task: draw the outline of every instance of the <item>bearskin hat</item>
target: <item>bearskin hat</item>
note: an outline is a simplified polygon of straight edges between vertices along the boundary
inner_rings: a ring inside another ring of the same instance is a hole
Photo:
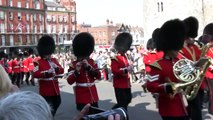
[[[34,50],[31,48],[29,48],[28,51],[29,55],[34,54]]]
[[[124,53],[128,50],[129,50],[133,40],[132,37],[133,36],[129,33],[125,32],[121,33],[119,33],[115,39],[114,46],[115,49],[119,52],[124,52]]]
[[[50,55],[54,53],[56,47],[55,44],[54,40],[51,36],[47,35],[42,36],[39,40],[38,45],[37,43],[37,48],[38,54],[42,57],[46,55]]]
[[[184,23],[186,27],[186,37],[189,38],[196,38],[198,34],[198,31],[199,23],[197,19],[197,18],[191,16],[183,20]]]
[[[173,19],[175,20],[170,20],[164,23],[162,27],[161,26],[160,31],[156,42],[156,46],[158,51],[162,51],[166,52],[164,51],[174,50],[178,50],[182,49],[184,42],[184,41],[186,37],[186,32],[184,23],[178,19]]]
[[[6,55],[4,51],[0,51],[0,59],[5,58]]]
[[[94,38],[90,33],[86,32],[82,32],[82,33],[77,34],[74,38],[72,46],[73,48],[74,55],[77,57],[86,57],[90,56],[90,55],[94,50],[94,44],[95,46]]]

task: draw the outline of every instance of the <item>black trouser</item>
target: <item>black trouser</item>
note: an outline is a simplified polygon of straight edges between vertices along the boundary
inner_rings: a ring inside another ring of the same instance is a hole
[[[209,92],[209,96],[208,103],[209,101],[208,112],[211,114],[213,114],[213,79],[209,79],[208,81],[207,79],[207,83]]]
[[[188,99],[188,112],[189,116],[191,119],[192,120],[202,120],[202,107],[204,94],[204,90],[199,89],[199,90],[195,98],[194,99],[189,101]]]
[[[14,73],[12,77],[12,83],[15,84],[20,88],[20,77],[21,77],[20,73]]]
[[[81,111],[84,107],[85,106],[88,104],[76,104],[76,107],[78,111]],[[98,107],[98,102],[94,102],[96,103],[92,103],[91,106],[96,107]]]
[[[61,96],[59,95],[55,96],[43,96],[44,98],[50,106],[51,108],[51,112],[54,117],[55,115],[57,110],[61,103]]]
[[[117,102],[117,104],[111,109],[119,108],[117,107],[122,107],[127,110],[127,107],[130,102],[131,102],[132,96],[131,92],[131,88],[114,88],[116,98]]]
[[[186,116],[182,117],[162,117],[162,120],[188,120],[190,119]]]

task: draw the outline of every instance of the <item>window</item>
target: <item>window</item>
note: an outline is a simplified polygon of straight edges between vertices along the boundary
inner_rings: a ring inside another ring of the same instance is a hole
[[[67,33],[67,29],[68,27],[66,24],[64,27],[64,33]]]
[[[43,27],[44,26],[40,25],[40,33],[43,33]]]
[[[158,10],[159,13],[160,11],[160,4],[161,3],[157,2]]]
[[[28,45],[31,43],[30,40],[30,38],[28,34],[26,37],[26,41]]]
[[[19,35],[18,38],[18,45],[22,45],[22,35]]]
[[[25,7],[28,8],[29,8],[29,2],[26,2]]]
[[[47,25],[47,33],[51,33],[51,25]]]
[[[4,11],[0,11],[0,19],[4,19]]]
[[[2,0],[0,0],[0,5],[2,5]]]
[[[26,13],[26,20],[29,21],[29,15],[30,14]]]
[[[18,20],[21,20],[21,14],[22,13],[18,12]]]
[[[11,21],[13,18],[13,12],[9,12],[9,17]]]
[[[33,27],[33,33],[37,33],[37,26],[35,24]]]
[[[35,9],[40,9],[39,1],[35,1],[34,5],[35,3]]]
[[[62,33],[63,31],[63,25],[60,25],[59,29],[59,33]]]
[[[56,16],[52,16],[52,21],[55,22],[56,22]]]
[[[9,0],[9,6],[12,7],[13,5],[13,0]]]
[[[53,25],[52,30],[53,33],[56,33],[56,25]]]
[[[6,24],[2,23],[0,25],[0,32],[3,33],[5,32],[5,25]]]
[[[2,46],[5,46],[6,41],[5,36],[6,35],[2,35]]]
[[[9,39],[10,37],[10,46],[13,46],[14,44],[14,42],[13,35],[10,35]]]
[[[51,20],[51,15],[47,15],[47,21],[50,22]]]
[[[59,16],[59,22],[62,22],[63,21],[63,17],[61,16]]]
[[[161,2],[161,12],[163,12],[163,2]]]
[[[21,8],[21,2],[18,2],[17,5],[18,8]]]
[[[35,13],[33,16],[33,21],[36,21],[37,20],[36,15]]]
[[[42,16],[43,18],[42,14],[39,14],[39,21],[42,21]]]
[[[67,17],[65,15],[63,19],[64,19],[64,22],[67,22]]]
[[[29,33],[30,32],[30,28],[29,24],[26,24],[26,32]]]

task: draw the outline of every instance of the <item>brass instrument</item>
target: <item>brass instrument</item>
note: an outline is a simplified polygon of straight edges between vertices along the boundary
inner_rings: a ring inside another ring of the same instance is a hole
[[[187,99],[190,100],[194,99],[195,98],[197,94],[203,79],[205,75],[205,73],[207,69],[213,62],[211,58],[203,57],[208,50],[209,46],[207,44],[202,50],[202,52],[200,60],[196,62],[194,62],[190,60],[186,59],[182,59],[176,62],[173,66],[173,72],[176,78],[180,80],[182,82],[178,83],[173,83],[174,96],[177,92],[184,91],[185,94]]]

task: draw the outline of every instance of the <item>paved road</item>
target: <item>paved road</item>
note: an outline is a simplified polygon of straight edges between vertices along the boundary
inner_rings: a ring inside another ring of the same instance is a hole
[[[150,93],[143,93],[140,84],[132,84],[132,92],[133,98],[131,103],[128,108],[128,112],[130,120],[161,120],[161,119],[157,111],[155,104],[155,102]],[[78,112],[76,111],[73,90],[73,86],[68,85],[66,81],[64,80],[60,80],[60,86],[61,90],[62,102],[56,114],[55,119],[56,120],[72,120],[73,116],[75,116]],[[111,108],[116,102],[115,101],[114,90],[112,86],[112,83],[107,81],[101,81],[97,83],[96,84],[98,91],[100,100],[99,105],[102,108],[107,110]],[[31,86],[27,86],[23,85],[22,90],[31,90],[37,92],[38,92],[38,88],[36,87]],[[205,108],[203,112],[204,116],[204,120],[212,120],[213,118],[213,117],[208,114],[207,113],[206,109]]]

